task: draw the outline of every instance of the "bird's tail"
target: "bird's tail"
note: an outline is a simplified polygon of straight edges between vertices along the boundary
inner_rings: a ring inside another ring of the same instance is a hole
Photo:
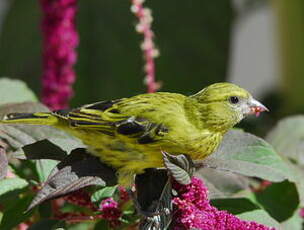
[[[58,122],[58,117],[54,116],[52,113],[42,112],[39,112],[35,113],[12,113],[5,115],[3,119],[1,121],[0,119],[0,124],[25,124],[40,125],[44,125],[55,126]]]

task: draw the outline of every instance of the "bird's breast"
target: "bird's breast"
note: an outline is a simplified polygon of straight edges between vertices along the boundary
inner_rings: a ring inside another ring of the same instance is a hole
[[[222,133],[212,132],[207,130],[189,129],[185,129],[182,131],[174,132],[175,135],[171,135],[168,139],[168,143],[164,144],[163,149],[167,151],[172,154],[188,154],[192,159],[197,160],[203,159],[215,151],[219,145],[222,139]]]
[[[220,143],[222,139],[222,135],[217,133],[216,133],[205,136],[204,136],[197,140],[193,142],[193,149],[192,153],[188,154],[195,160],[201,160],[205,158],[211,154],[216,150]]]

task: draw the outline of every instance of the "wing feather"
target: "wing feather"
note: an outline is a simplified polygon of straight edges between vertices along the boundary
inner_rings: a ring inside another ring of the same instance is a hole
[[[70,126],[74,128],[85,129],[92,129],[97,130],[104,134],[111,135],[109,136],[117,135],[121,135],[126,136],[130,138],[136,138],[139,144],[146,144],[154,142],[160,139],[165,132],[168,132],[168,129],[163,125],[152,122],[148,119],[132,115],[124,114],[120,111],[120,108],[123,104],[124,99],[118,99],[120,100],[103,101],[92,104],[86,105],[79,108],[68,111],[66,110],[58,110],[53,112],[53,114],[69,122]]]

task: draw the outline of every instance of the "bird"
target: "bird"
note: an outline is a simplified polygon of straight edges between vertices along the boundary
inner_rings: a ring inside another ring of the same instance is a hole
[[[166,92],[161,92],[141,94],[127,98],[107,100],[85,105],[74,109],[60,110],[49,112],[21,113],[11,113],[6,115],[0,123],[5,124],[25,124],[53,126],[66,132],[78,138],[88,147],[88,151],[105,163],[118,171],[118,184],[128,187],[132,186],[135,175],[143,173],[149,168],[159,168],[164,167],[162,151],[174,155],[185,154],[194,160],[202,160],[214,152],[222,141],[224,134],[248,115],[254,114],[257,116],[262,112],[269,110],[252,96],[248,91],[234,84],[226,82],[220,82],[206,87],[194,95],[186,96],[182,94]]]

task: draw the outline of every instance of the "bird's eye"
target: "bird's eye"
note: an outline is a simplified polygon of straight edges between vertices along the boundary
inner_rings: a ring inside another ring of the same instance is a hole
[[[237,104],[239,102],[239,98],[236,96],[232,96],[229,98],[229,102],[232,104]]]

